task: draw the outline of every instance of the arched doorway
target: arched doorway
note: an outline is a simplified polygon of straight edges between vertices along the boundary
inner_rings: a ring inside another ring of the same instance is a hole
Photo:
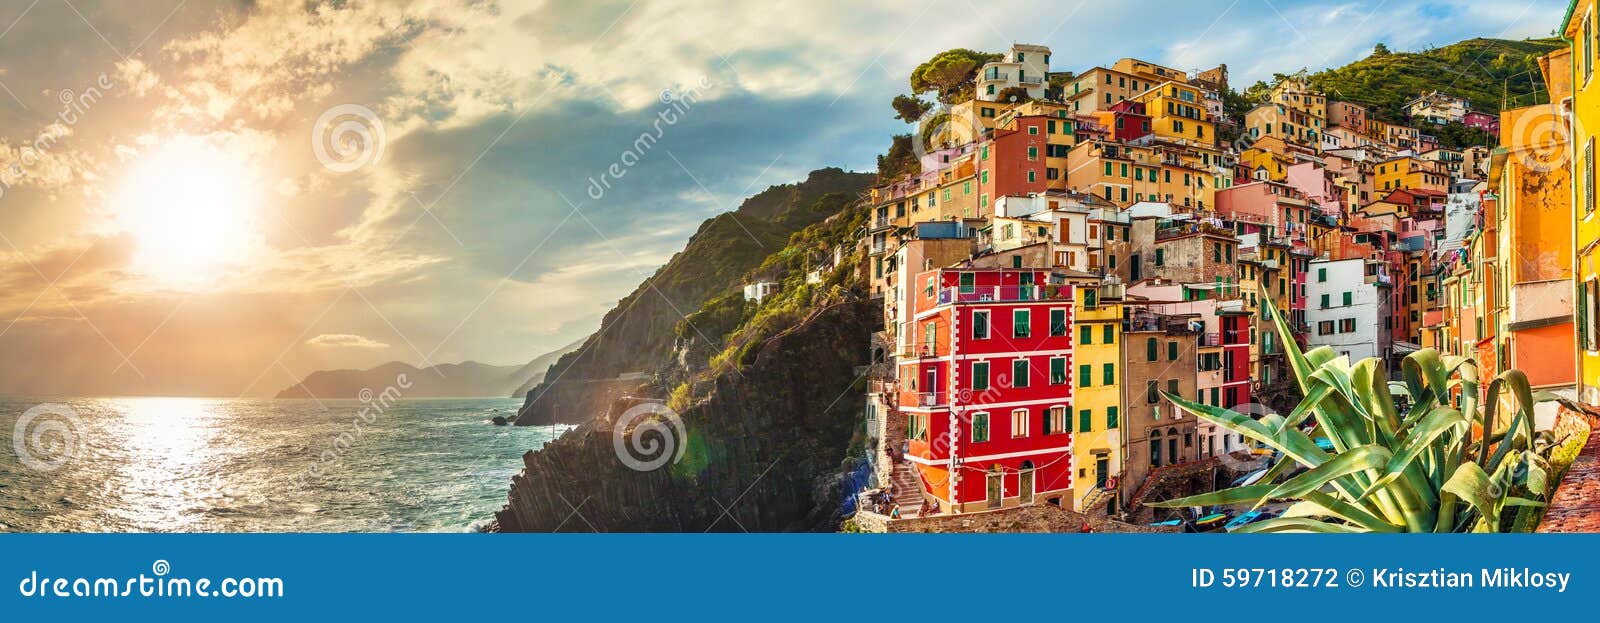
[[[1035,465],[1030,461],[1024,461],[1021,466],[1019,478],[1019,492],[1021,504],[1031,504],[1034,500],[1034,487]]]

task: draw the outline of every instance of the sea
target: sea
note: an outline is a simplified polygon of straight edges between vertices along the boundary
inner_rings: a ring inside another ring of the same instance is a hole
[[[521,468],[523,454],[561,435],[568,427],[493,426],[494,416],[513,416],[520,401],[512,399],[418,399],[393,401],[364,395],[368,400],[273,400],[269,399],[0,397],[0,531],[27,532],[423,532],[481,530],[505,502],[512,475]]]

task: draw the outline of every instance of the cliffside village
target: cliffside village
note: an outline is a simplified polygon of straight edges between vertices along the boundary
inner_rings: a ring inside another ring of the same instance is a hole
[[[873,337],[866,420],[876,451],[874,481],[861,503],[867,529],[896,530],[893,524],[1036,513],[1046,507],[1132,529],[1165,518],[1140,503],[1229,486],[1254,470],[1248,441],[1184,413],[1159,395],[1164,391],[1250,415],[1289,411],[1299,396],[1266,304],[1279,309],[1300,349],[1328,346],[1354,360],[1376,356],[1397,379],[1401,358],[1423,347],[1477,358],[1486,378],[1511,367],[1525,371],[1535,387],[1590,404],[1600,403],[1600,358],[1594,174],[1595,43],[1587,10],[1563,23],[1575,45],[1539,59],[1549,104],[1482,112],[1446,92],[1419,93],[1404,125],[1380,121],[1367,107],[1320,93],[1299,77],[1281,81],[1240,119],[1224,112],[1227,66],[1191,73],[1131,58],[1057,76],[1048,47],[1020,44],[979,69],[969,97],[951,103],[920,157],[920,169],[871,190],[871,217],[859,244],[866,250],[865,274],[883,311],[883,329]],[[1443,148],[1429,130],[1450,121],[1477,127],[1498,138],[1498,147]]]

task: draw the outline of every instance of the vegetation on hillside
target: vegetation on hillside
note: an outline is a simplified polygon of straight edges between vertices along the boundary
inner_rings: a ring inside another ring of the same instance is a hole
[[[1390,123],[1407,123],[1406,103],[1425,92],[1435,90],[1466,99],[1475,110],[1497,114],[1504,107],[1517,107],[1548,101],[1537,63],[1537,58],[1563,46],[1557,39],[1512,40],[1476,38],[1417,52],[1392,52],[1380,43],[1368,57],[1349,64],[1307,75],[1312,87],[1327,94],[1330,99],[1356,102],[1370,107],[1375,118]],[[1230,114],[1259,102],[1272,85],[1266,82],[1258,82],[1242,91],[1242,99],[1231,103]],[[1290,74],[1275,74],[1272,84],[1287,78]]]

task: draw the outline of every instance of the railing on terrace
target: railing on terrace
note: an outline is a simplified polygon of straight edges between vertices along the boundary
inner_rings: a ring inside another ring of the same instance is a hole
[[[930,407],[943,406],[947,403],[942,393],[920,393],[918,396],[918,405],[922,407]]]
[[[1051,300],[1072,301],[1071,289],[1051,286],[1030,285],[1028,286],[996,286],[948,287],[939,291],[938,304],[960,303],[1005,302]]]
[[[1199,346],[1204,347],[1212,347],[1221,345],[1220,334],[1212,332],[1214,333],[1206,333],[1201,335],[1199,341]]]

